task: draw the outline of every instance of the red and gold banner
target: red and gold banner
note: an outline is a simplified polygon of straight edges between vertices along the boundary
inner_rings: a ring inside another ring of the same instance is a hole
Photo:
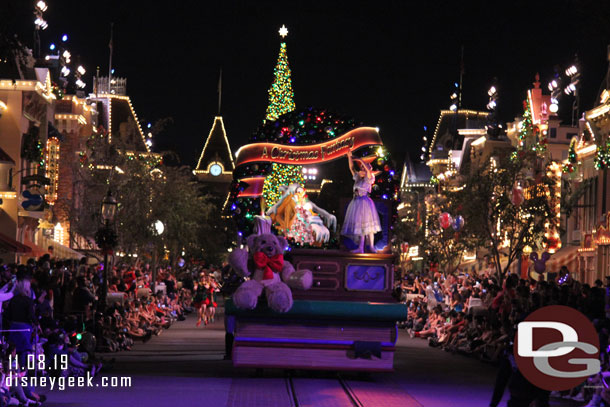
[[[262,195],[263,186],[265,177],[253,177],[249,178],[244,178],[239,181],[247,184],[246,188],[242,191],[238,193],[238,197],[242,198],[245,197],[257,197]]]
[[[236,163],[236,167],[251,162],[272,162],[284,164],[301,165],[305,165],[331,161],[341,157],[351,151],[367,145],[381,145],[382,143],[376,128],[368,127],[362,127],[350,131],[341,136],[319,144],[303,146],[294,146],[271,143],[255,143],[243,146],[238,152]]]

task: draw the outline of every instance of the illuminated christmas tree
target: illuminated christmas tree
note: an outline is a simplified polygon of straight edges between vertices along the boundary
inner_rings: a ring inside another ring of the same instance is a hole
[[[277,64],[274,70],[274,80],[269,90],[269,103],[265,122],[270,121],[274,121],[283,114],[291,112],[295,109],[294,96],[291,83],[291,73],[288,62],[286,46],[286,42],[281,42]],[[275,204],[281,196],[279,186],[297,183],[303,186],[304,182],[301,166],[296,166],[280,164],[274,164],[270,175],[266,177],[263,187],[263,196],[266,207],[269,207]],[[280,30],[280,35],[285,38],[287,31],[284,26]]]
[[[547,142],[545,135],[541,132],[539,127],[533,123],[532,116],[532,109],[529,100],[524,101],[524,112],[519,134],[519,144],[518,149],[532,151],[537,154],[542,155],[546,152]]]
[[[281,197],[281,193],[279,190],[279,186],[285,185],[289,185],[293,183],[304,184],[304,179],[301,166],[285,165],[273,163],[272,167],[272,171],[270,175],[266,177],[263,187],[263,197],[267,207],[269,207],[276,203]]]
[[[269,104],[267,108],[266,120],[271,121],[275,121],[278,117],[295,109],[294,96],[291,81],[291,72],[288,64],[286,43],[282,42],[280,46],[280,51],[276,67],[274,69],[274,81],[268,91],[269,97]]]
[[[578,164],[578,161],[576,153],[576,149],[577,139],[573,138],[570,143],[568,153],[567,162],[563,164],[562,171],[569,174],[574,173]]]

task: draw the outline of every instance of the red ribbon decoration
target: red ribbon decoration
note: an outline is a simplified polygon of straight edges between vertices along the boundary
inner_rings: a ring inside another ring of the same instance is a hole
[[[262,268],[264,271],[263,278],[264,280],[273,279],[273,271],[278,272],[282,270],[284,262],[283,254],[278,254],[274,256],[269,257],[262,252],[256,252],[253,256],[254,263],[258,268]]]

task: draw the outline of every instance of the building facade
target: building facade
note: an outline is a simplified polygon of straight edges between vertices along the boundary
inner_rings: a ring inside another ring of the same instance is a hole
[[[34,68],[28,79],[0,79],[0,149],[2,153],[0,169],[0,200],[0,231],[4,243],[0,248],[0,256],[6,262],[17,261],[21,256],[40,255],[47,249],[36,244],[43,228],[52,217],[52,202],[47,202],[47,194],[53,186],[50,176],[55,180],[54,168],[49,168],[48,148],[57,145],[57,133],[53,126],[54,103],[56,98],[52,90],[49,70],[45,68]]]
[[[216,116],[206,140],[196,167],[193,172],[202,186],[205,193],[208,193],[217,198],[224,204],[228,196],[230,187],[233,177],[234,163],[222,116]]]

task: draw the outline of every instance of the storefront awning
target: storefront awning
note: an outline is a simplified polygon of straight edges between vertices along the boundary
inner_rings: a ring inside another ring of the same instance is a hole
[[[579,252],[578,251],[579,246],[565,246],[560,249],[554,254],[550,258],[546,265],[546,272],[559,272],[559,270],[562,266],[566,266],[570,271],[575,271],[576,268],[574,262],[577,260]]]
[[[53,246],[53,257],[56,259],[80,259],[86,256],[54,240],[42,237],[40,243],[42,247],[48,248],[49,246]]]
[[[41,248],[34,243],[28,240],[29,239],[24,239],[24,244],[30,249],[27,256],[31,257],[38,258],[44,255],[46,252]]]
[[[24,253],[27,253],[31,251],[31,248],[12,238],[0,232],[0,252]]]

